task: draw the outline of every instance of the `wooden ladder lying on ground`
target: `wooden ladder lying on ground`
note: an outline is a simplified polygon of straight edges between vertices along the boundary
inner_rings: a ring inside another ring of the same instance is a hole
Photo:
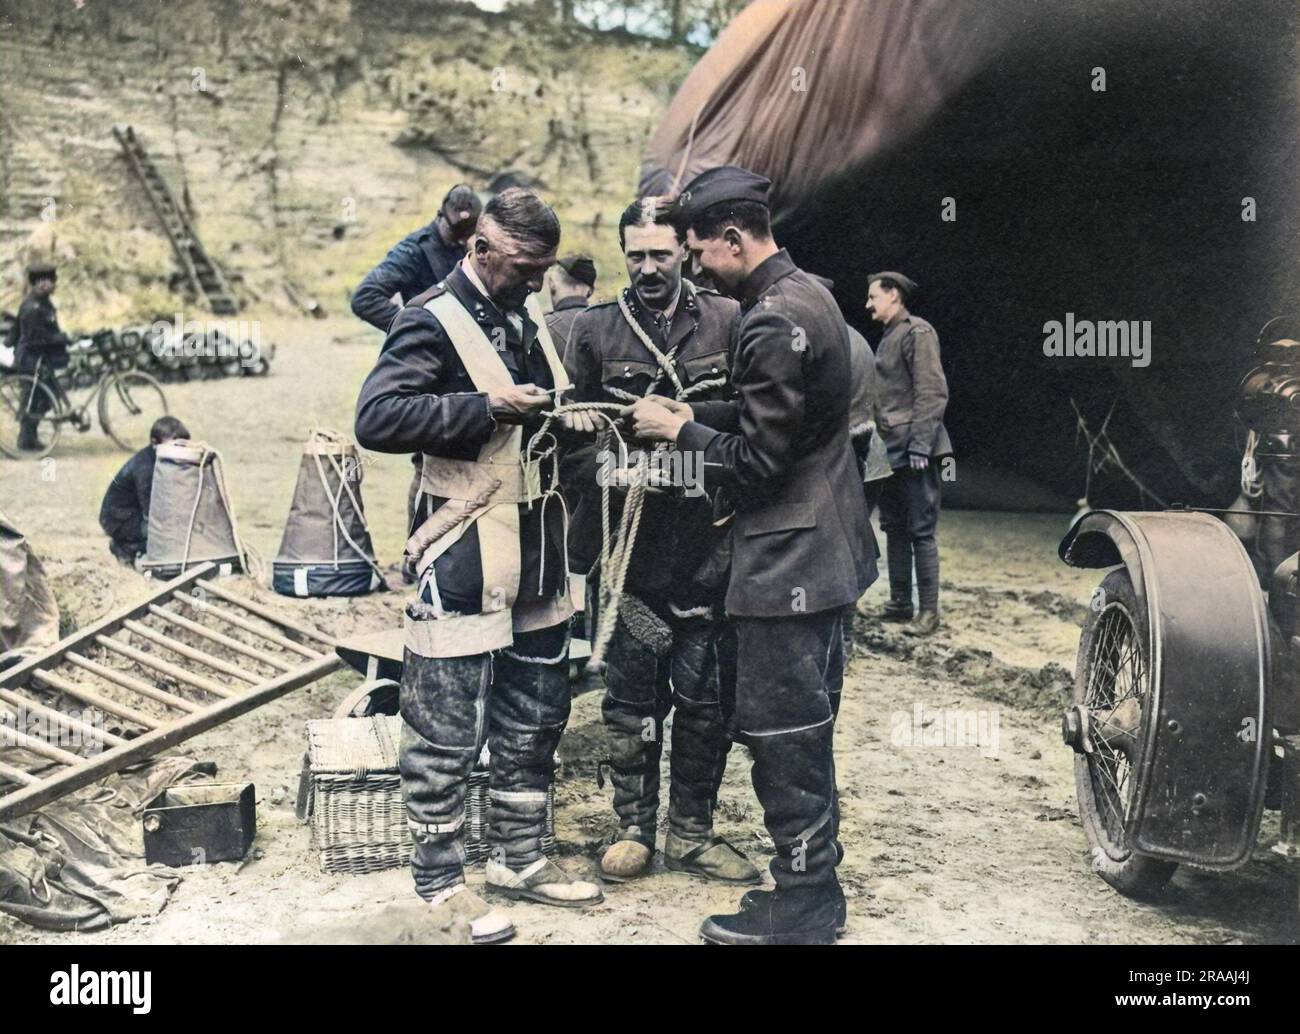
[[[269,608],[231,592],[211,579],[217,566],[206,562],[160,587],[152,596],[76,632],[51,648],[0,673],[0,704],[16,710],[20,722],[0,721],[0,820],[15,818],[329,674],[342,665],[330,637],[281,617]],[[58,697],[74,699],[87,708],[77,718],[59,709]],[[15,747],[47,762],[24,768],[14,764]],[[124,691],[148,701],[146,712],[121,699]],[[180,658],[180,663],[165,658],[164,650]],[[108,720],[117,731],[107,732]]]
[[[114,126],[112,132],[122,149],[132,171],[142,186],[172,245],[192,292],[216,315],[229,315],[238,312],[237,300],[220,268],[212,261],[152,160],[139,142],[131,126]]]

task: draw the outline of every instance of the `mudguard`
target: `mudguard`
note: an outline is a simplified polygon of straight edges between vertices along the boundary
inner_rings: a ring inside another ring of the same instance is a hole
[[[1125,839],[1136,853],[1215,868],[1233,868],[1250,859],[1262,813],[1267,761],[1271,751],[1269,622],[1262,593],[1244,546],[1225,524],[1209,515],[1193,512],[1122,512],[1101,510],[1088,512],[1068,531],[1058,553],[1071,566],[1089,568],[1126,567],[1146,617],[1151,694],[1141,759],[1132,784]]]

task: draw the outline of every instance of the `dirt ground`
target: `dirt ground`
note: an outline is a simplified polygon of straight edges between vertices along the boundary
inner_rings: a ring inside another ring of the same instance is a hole
[[[860,654],[849,669],[838,727],[837,754],[846,859],[839,872],[850,900],[846,943],[1277,943],[1291,936],[1279,916],[1295,875],[1261,844],[1252,863],[1233,874],[1181,869],[1157,905],[1123,900],[1089,872],[1075,809],[1071,754],[1060,743],[1057,714],[1073,665],[1079,623],[1096,577],[1064,567],[1054,554],[1064,518],[952,511],[941,521],[945,628],[933,641],[915,645],[870,619],[886,593],[878,583],[859,605]],[[157,916],[93,934],[50,934],[0,918],[0,942],[81,943],[256,943],[327,938],[379,942],[399,939],[398,928],[419,929],[422,917],[405,869],[367,876],[323,876],[293,808],[306,719],[327,716],[359,677],[346,670],[192,740],[181,751],[218,764],[220,777],[256,783],[259,831],[254,851],[246,861],[187,869],[168,906]],[[265,324],[261,332],[279,346],[270,377],[168,386],[172,411],[223,454],[243,536],[269,562],[276,551],[296,476],[299,445],[313,423],[348,431],[356,393],[380,343],[378,334],[339,319]],[[124,456],[97,431],[65,437],[51,464],[0,462],[0,507],[25,530],[45,560],[66,615],[82,625],[149,590],[137,574],[113,565],[96,523],[100,495]],[[632,884],[607,887],[605,903],[587,912],[512,905],[521,943],[693,943],[701,917],[733,906],[737,891],[662,872]],[[557,785],[557,831],[562,865],[590,869],[599,839],[613,827],[610,790],[595,785],[595,760],[604,756],[597,686],[578,686]],[[363,489],[380,561],[391,564],[400,554],[409,463],[405,457],[374,456]],[[356,601],[275,600],[278,606],[340,636],[398,622],[402,596],[393,592]],[[719,805],[718,829],[755,857],[770,847],[748,779],[745,751],[732,752]],[[941,708],[970,713],[980,734],[979,745],[911,746],[912,731]],[[255,592],[246,578],[232,587]]]

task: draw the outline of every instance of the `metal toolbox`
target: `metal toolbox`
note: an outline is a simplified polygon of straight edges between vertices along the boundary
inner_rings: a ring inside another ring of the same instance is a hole
[[[143,818],[145,856],[148,863],[177,866],[239,860],[245,857],[256,835],[255,789],[252,783],[196,783],[173,786],[165,790],[146,807]]]

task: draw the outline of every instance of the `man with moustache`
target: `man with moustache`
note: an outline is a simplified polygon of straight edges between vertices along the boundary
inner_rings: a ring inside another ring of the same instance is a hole
[[[404,721],[400,752],[402,789],[415,842],[411,863],[417,893],[437,908],[439,921],[466,920],[476,943],[503,941],[515,934],[511,921],[465,887],[463,825],[467,781],[486,740],[491,743],[488,890],[509,897],[572,908],[602,901],[598,884],[576,880],[544,856],[541,846],[554,753],[569,714],[567,621],[571,614],[564,554],[562,512],[550,464],[532,458],[528,437],[568,379],[533,298],[555,257],[561,230],[554,212],[533,192],[514,187],[497,195],[486,205],[469,253],[442,282],[414,298],[395,319],[376,366],[363,385],[357,405],[356,438],[365,449],[422,453],[421,499],[406,547],[418,577],[417,597],[406,606],[406,646],[399,704]]]
[[[737,849],[713,831],[713,811],[731,743],[720,697],[717,649],[725,587],[727,530],[714,525],[711,503],[698,485],[662,485],[647,492],[617,622],[608,647],[603,714],[610,744],[609,766],[619,830],[601,857],[603,875],[625,881],[647,871],[656,846],[664,724],[673,711],[668,820],[663,856],[669,869],[728,883],[758,883],[760,873]],[[650,395],[693,401],[728,398],[729,340],[739,305],[683,280],[684,240],[672,223],[671,205],[649,196],[632,203],[621,216],[618,231],[630,281],[616,301],[586,309],[574,320],[566,362],[575,401],[626,402]],[[570,554],[580,571],[595,563],[602,537],[600,478],[612,477],[613,456],[598,457],[594,446],[575,452],[565,469],[566,483],[582,489],[570,538]],[[613,492],[611,523],[621,516],[621,496]],[[631,442],[633,449],[648,449],[651,443]]]
[[[384,260],[368,274],[354,292],[351,303],[354,314],[379,330],[387,333],[403,304],[444,279],[464,257],[467,243],[472,236],[483,207],[481,200],[469,185],[459,184],[449,190],[433,221],[403,238],[388,253]],[[407,510],[409,527],[419,500],[419,454],[414,454],[411,459],[416,468],[408,491]],[[414,577],[405,565],[402,572],[403,580],[410,585]]]
[[[838,861],[833,745],[834,718],[842,672],[841,616],[843,608],[857,599],[876,578],[874,541],[870,535],[860,475],[849,437],[850,354],[846,325],[830,292],[798,267],[771,237],[767,179],[735,166],[708,170],[687,185],[680,197],[680,225],[687,228],[687,246],[703,268],[742,304],[730,369],[735,400],[692,403],[647,398],[630,408],[637,435],[673,442],[679,450],[700,452],[734,499],[734,551],[725,608],[737,635],[736,725],[753,758],[752,779],[776,853],[771,865],[775,891],[748,891],[735,914],[710,916],[700,930],[705,941],[728,944],[832,943],[845,920],[845,900],[835,872]]]

